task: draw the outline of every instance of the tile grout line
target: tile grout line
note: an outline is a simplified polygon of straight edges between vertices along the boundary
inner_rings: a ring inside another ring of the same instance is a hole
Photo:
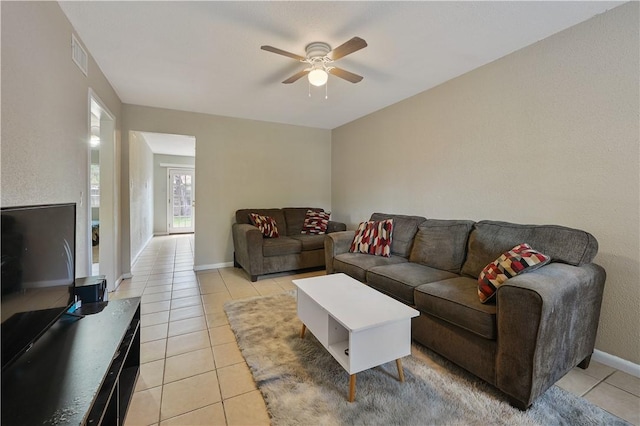
[[[640,399],[640,395],[637,395],[632,392],[618,386],[610,382],[606,382],[606,380],[615,374],[615,373],[621,371],[619,370],[615,370],[607,376],[599,383],[597,384],[599,385],[602,383],[606,383],[606,384],[626,393],[636,398]]]
[[[590,387],[584,392],[580,395],[579,396],[583,398],[590,392],[602,383],[604,383],[604,379],[601,379],[598,381]]]
[[[589,388],[583,393],[580,396],[584,398],[585,396],[597,387],[603,383],[605,383],[606,379],[612,376],[618,370],[614,370],[614,371],[610,373],[604,377],[600,379],[596,377],[592,376],[585,372],[584,374],[588,376],[594,378],[599,380],[594,384],[594,385]]]

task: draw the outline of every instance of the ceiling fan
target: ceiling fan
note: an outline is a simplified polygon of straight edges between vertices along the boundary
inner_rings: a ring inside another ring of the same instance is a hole
[[[363,48],[367,46],[366,41],[358,37],[353,38],[332,50],[328,43],[320,42],[314,42],[307,45],[305,49],[306,57],[266,45],[261,46],[261,49],[267,51],[289,57],[297,60],[303,63],[308,64],[307,68],[293,75],[282,82],[283,84],[291,84],[307,74],[310,84],[316,86],[322,86],[327,82],[329,73],[352,83],[357,83],[361,81],[363,77],[340,68],[334,67],[333,63],[339,59]]]

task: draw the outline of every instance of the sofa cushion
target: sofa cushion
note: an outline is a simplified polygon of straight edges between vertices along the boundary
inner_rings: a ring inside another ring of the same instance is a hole
[[[388,257],[391,255],[391,246],[393,235],[393,220],[388,220],[361,222],[355,232],[353,240],[348,252],[356,252],[373,255]]]
[[[324,240],[326,236],[323,234],[319,235],[300,234],[296,235],[293,235],[288,238],[291,238],[300,241],[302,245],[302,251],[314,250],[319,249],[324,249]]]
[[[325,234],[327,230],[330,217],[330,212],[320,212],[311,210],[307,210],[303,224],[301,232],[303,234]]]
[[[371,216],[370,221],[378,221],[388,219],[393,219],[394,223],[393,238],[391,245],[391,254],[408,258],[410,253],[414,237],[420,224],[427,220],[423,217],[381,213],[373,213]]]
[[[426,283],[448,279],[457,277],[457,275],[449,272],[433,268],[416,263],[407,262],[396,264],[373,267],[366,272],[366,281],[368,285],[407,304],[414,305],[414,289],[418,286]]]
[[[526,242],[536,249],[549,256],[556,262],[561,262],[576,266],[591,262],[597,253],[598,247],[597,239],[590,234],[584,231],[561,226],[549,225],[522,225],[503,222],[482,221],[475,224],[469,237],[467,257],[462,269],[462,274],[477,278],[484,267],[506,251],[521,243]]]
[[[502,254],[499,258],[487,265],[481,272],[478,279],[478,294],[479,298],[482,303],[487,303],[494,297],[498,287],[511,278],[521,273],[534,270],[546,264],[550,261],[549,257],[533,249],[528,244],[523,243]]]
[[[277,238],[264,239],[262,248],[264,257],[278,256],[283,255],[300,253],[302,249],[302,245],[301,241],[288,237],[284,236],[283,237]]]
[[[324,211],[322,208],[310,207],[286,207],[281,210],[286,220],[286,236],[299,235],[301,233],[306,215],[306,212],[309,210],[321,212]],[[285,232],[284,228],[281,232]]]
[[[254,213],[250,213],[250,218],[253,225],[259,228],[262,233],[264,237],[271,238],[279,238],[279,233],[278,228],[275,219],[269,216],[265,216]]]
[[[333,261],[334,272],[342,272],[362,282],[366,282],[366,271],[376,266],[385,265],[389,265],[407,262],[407,259],[400,256],[393,256],[389,257],[375,256],[359,253],[343,253],[336,256]]]
[[[436,317],[488,339],[496,339],[497,335],[496,312],[496,305],[491,304],[487,305],[481,303],[477,296],[477,280],[466,277],[458,277],[450,279],[421,285],[416,288],[414,296],[416,309]]]
[[[468,236],[475,222],[467,220],[440,220],[428,219],[419,226],[409,258],[409,262],[414,262],[434,268],[459,274],[465,258]]]

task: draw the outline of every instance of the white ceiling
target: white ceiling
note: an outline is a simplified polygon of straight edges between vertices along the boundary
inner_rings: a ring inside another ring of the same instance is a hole
[[[159,154],[195,157],[195,148],[196,138],[193,136],[144,132],[138,132],[144,139],[151,150],[155,154]]]
[[[549,2],[251,2],[176,1],[172,2],[144,2],[72,1],[59,4],[123,102],[134,104],[331,129],[409,97],[497,59],[623,3],[587,1]],[[327,100],[323,88],[313,88],[309,99],[307,80],[303,78],[288,86],[280,82],[305,67],[293,59],[261,50],[260,45],[269,45],[302,55],[307,44],[314,41],[325,41],[334,48],[356,35],[365,39],[369,46],[338,61],[337,66],[365,77],[356,85],[330,75]]]

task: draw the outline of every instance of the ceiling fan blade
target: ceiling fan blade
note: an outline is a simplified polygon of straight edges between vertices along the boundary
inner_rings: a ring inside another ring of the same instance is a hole
[[[282,82],[284,84],[290,84],[298,80],[309,73],[310,71],[309,69],[305,69],[295,74]]]
[[[260,47],[263,50],[278,54],[292,58],[297,60],[304,61],[306,58],[302,56],[276,48],[271,46],[265,45],[264,45]]]
[[[334,68],[329,69],[329,73],[352,83],[356,83],[360,82],[363,78],[362,76],[352,73],[343,69],[334,67]]]
[[[344,43],[331,51],[328,55],[330,59],[334,60],[334,61],[354,52],[368,46],[367,45],[366,41],[358,37],[353,37],[353,38]]]

